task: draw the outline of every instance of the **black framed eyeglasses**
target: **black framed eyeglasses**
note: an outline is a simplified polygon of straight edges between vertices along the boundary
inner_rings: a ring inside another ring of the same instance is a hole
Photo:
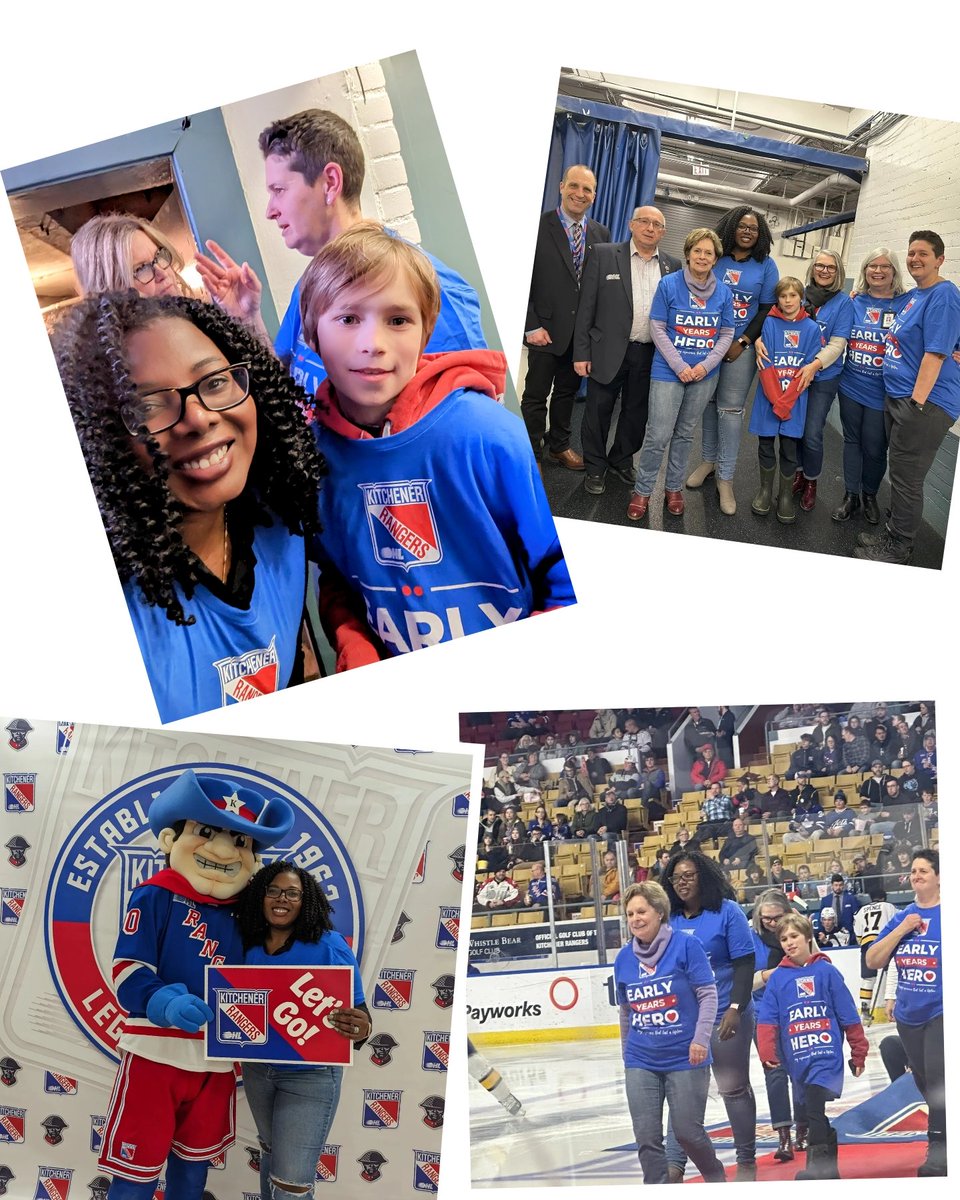
[[[265,894],[268,898],[275,899],[285,898],[295,902],[301,900],[303,893],[298,887],[282,888],[274,886],[270,886],[266,888]]]
[[[208,373],[187,387],[162,389],[146,393],[121,406],[120,414],[127,431],[134,435],[144,432],[153,435],[166,431],[182,420],[188,398],[193,395],[206,410],[213,412],[225,411],[241,404],[250,394],[250,363],[239,363]]]
[[[159,247],[151,261],[142,263],[135,267],[132,272],[133,277],[138,283],[147,284],[154,280],[157,268],[164,269],[170,266],[172,262],[172,254],[164,247]]]

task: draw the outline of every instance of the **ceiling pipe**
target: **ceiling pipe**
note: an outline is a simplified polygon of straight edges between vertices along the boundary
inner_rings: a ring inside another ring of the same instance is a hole
[[[794,200],[731,185],[715,183],[699,179],[694,180],[688,177],[659,173],[657,183],[674,184],[693,191],[706,191],[744,200],[760,206],[764,205],[787,209],[794,207]]]
[[[860,187],[859,182],[840,174],[834,174],[813,185],[808,189],[789,200],[790,206],[797,207],[802,206],[810,200],[833,187],[842,186],[844,191]]]

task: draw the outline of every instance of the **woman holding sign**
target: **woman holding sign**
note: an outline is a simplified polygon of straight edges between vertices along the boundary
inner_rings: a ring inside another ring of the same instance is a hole
[[[241,898],[239,913],[246,965],[302,966],[307,967],[352,966],[354,1007],[337,1010],[329,1019],[329,1026],[359,1047],[371,1035],[372,1021],[364,999],[357,960],[344,938],[332,928],[329,902],[312,877],[294,864],[280,860],[258,872]],[[293,1063],[281,1065],[247,1062],[243,1064],[243,1079],[250,1109],[256,1123],[261,1147],[260,1183],[262,1200],[312,1196],[317,1161],[327,1140],[339,1099],[343,1067]]]
[[[897,1026],[914,1079],[928,1106],[928,1149],[926,1159],[916,1172],[920,1176],[946,1176],[946,1144],[941,925],[940,907],[939,854],[937,850],[921,849],[914,853],[909,874],[916,901],[895,915],[866,951],[865,960],[868,969],[881,969],[893,958],[898,968],[895,1015]]]
[[[663,1105],[666,1099],[674,1134],[685,1152],[694,1161],[706,1181],[724,1181],[725,1174],[703,1125],[710,1076],[711,1036],[717,1007],[717,989],[706,952],[695,937],[677,936],[669,923],[670,909],[666,892],[659,884],[647,881],[628,887],[624,900],[630,940],[618,954],[614,968],[625,1072],[626,1093],[645,1185],[668,1182],[668,1163],[664,1148]]]

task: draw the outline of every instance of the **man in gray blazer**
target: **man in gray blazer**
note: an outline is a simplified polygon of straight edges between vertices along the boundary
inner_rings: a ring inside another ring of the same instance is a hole
[[[584,268],[573,342],[574,370],[588,379],[586,405],[581,432],[586,473],[586,490],[592,494],[603,493],[607,469],[631,487],[636,479],[631,459],[642,443],[647,419],[650,372],[654,351],[649,322],[650,306],[661,276],[680,269],[681,263],[657,249],[666,227],[662,212],[653,206],[637,207],[630,222],[631,238],[627,242],[594,246]],[[613,446],[607,454],[608,433],[617,396],[622,391],[621,410]]]
[[[570,447],[572,411],[580,381],[573,368],[572,340],[581,276],[593,244],[610,241],[609,229],[586,215],[596,196],[596,179],[591,169],[583,165],[568,166],[560,185],[560,206],[543,214],[539,226],[525,332],[528,360],[521,409],[535,456],[539,463],[545,439],[550,458],[568,469],[583,471],[583,458]],[[546,432],[548,405],[551,428]]]

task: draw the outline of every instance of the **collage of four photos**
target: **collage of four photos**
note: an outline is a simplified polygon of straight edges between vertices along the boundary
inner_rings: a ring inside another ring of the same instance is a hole
[[[949,639],[940,631],[952,561],[947,541],[960,420],[960,122],[797,97],[719,86],[704,69],[662,77],[563,65],[523,121],[524,180],[488,155],[486,186],[468,194],[432,47],[369,58],[258,91],[235,77],[211,104],[132,107],[153,117],[0,161],[10,215],[5,253],[41,385],[2,418],[10,670],[1,699],[0,1195],[28,1200],[278,1200],[283,1197],[573,1189],[585,1200],[631,1184],[855,1179],[875,1189],[948,1174],[937,745],[950,742]]]

